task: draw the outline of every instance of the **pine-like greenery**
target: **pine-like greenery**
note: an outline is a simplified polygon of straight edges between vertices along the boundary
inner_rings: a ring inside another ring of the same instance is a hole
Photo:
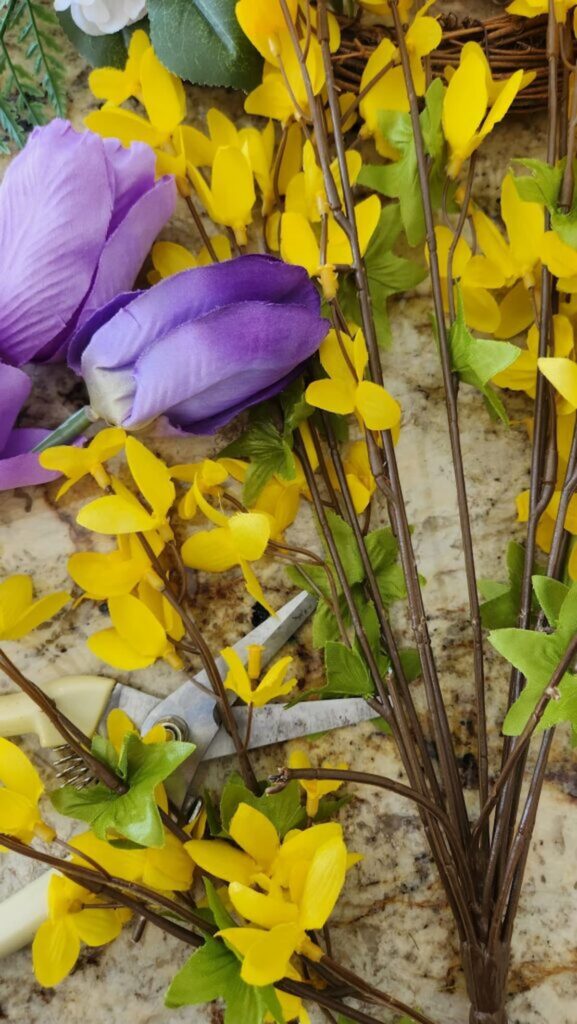
[[[34,0],[5,0],[3,6],[0,0],[0,152],[7,153],[12,146],[23,147],[28,133],[34,126],[42,124],[54,115],[65,116],[67,103],[65,84],[65,71],[61,58],[61,32],[58,20],[52,9]]]

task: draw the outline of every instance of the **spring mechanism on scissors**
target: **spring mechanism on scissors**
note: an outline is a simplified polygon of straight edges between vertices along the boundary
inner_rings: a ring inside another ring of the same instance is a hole
[[[78,790],[82,790],[95,783],[96,781],[91,771],[80,756],[76,753],[66,744],[53,749],[55,754],[60,755],[54,763],[57,778],[63,782],[63,784],[72,786]]]

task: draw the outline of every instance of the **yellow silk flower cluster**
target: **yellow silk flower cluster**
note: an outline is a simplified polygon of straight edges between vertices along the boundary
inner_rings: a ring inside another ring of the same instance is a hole
[[[84,551],[73,554],[68,563],[69,574],[88,599],[108,602],[111,626],[92,635],[87,644],[94,654],[114,667],[126,671],[148,668],[161,658],[177,671],[184,666],[178,649],[185,632],[182,618],[164,594],[165,583],[158,564],[168,545],[175,546],[172,518],[176,512],[183,521],[190,521],[201,515],[217,529],[200,529],[185,540],[180,551],[185,567],[218,574],[239,567],[251,597],[273,613],[252,567],[264,555],[271,538],[282,539],[283,531],[294,521],[306,484],[301,470],[294,482],[275,477],[264,487],[253,509],[227,514],[220,505],[228,475],[243,480],[248,464],[238,460],[212,460],[169,466],[133,436],[118,428],[105,428],[84,448],[59,445],[41,454],[42,465],[63,473],[68,478],[57,494],[60,498],[84,477],[90,476],[105,493],[84,505],[76,517],[79,525],[98,535],[115,537],[116,546],[110,551]],[[123,452],[130,477],[129,486],[106,465]],[[188,487],[177,503],[176,482]]]
[[[281,842],[275,827],[263,813],[241,802],[231,821],[228,831],[235,846],[223,840],[192,840],[185,846],[194,862],[203,870],[228,883],[228,896],[234,911],[243,922],[237,926],[224,929],[218,935],[242,957],[241,977],[249,984],[260,986],[273,984],[297,969],[292,960],[296,953],[316,962],[322,957],[322,950],[307,936],[309,931],[323,928],[333,910],[344,884],[347,870],[361,858],[348,852],[338,823],[319,824],[303,831],[290,831]]]

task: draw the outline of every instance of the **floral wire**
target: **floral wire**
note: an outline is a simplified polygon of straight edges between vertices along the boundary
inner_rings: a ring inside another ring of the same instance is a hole
[[[429,250],[430,271],[439,342],[451,452],[455,479],[473,639],[474,657],[475,695],[477,714],[477,743],[480,804],[484,803],[488,794],[489,767],[482,628],[470,515],[459,425],[458,403],[453,374],[449,341],[444,314],[441,279],[427,166],[418,103],[406,41],[398,9],[398,0],[389,0],[408,94]],[[489,838],[487,833],[484,838],[483,847],[486,853]],[[468,190],[473,177],[469,174]]]
[[[190,195],[186,195],[185,201],[192,216],[198,231],[205,246],[214,263],[220,262],[219,258],[210,237],[207,232],[201,216],[194,203]]]

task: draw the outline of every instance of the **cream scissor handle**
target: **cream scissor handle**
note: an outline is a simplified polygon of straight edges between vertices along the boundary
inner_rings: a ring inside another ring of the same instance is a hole
[[[44,873],[23,888],[17,891],[1,904],[2,910],[0,917],[0,959],[17,951],[30,943],[41,924],[47,919],[48,913],[47,895],[49,883],[55,872],[49,871]]]
[[[115,685],[115,681],[109,678],[92,675],[63,676],[40,687],[56,704],[61,711],[83,732],[89,736],[93,735],[105,710],[110,695]],[[27,696],[21,693],[0,696],[0,736],[7,738],[32,733],[37,734],[41,747],[56,747],[63,743],[61,735],[48,719]]]

